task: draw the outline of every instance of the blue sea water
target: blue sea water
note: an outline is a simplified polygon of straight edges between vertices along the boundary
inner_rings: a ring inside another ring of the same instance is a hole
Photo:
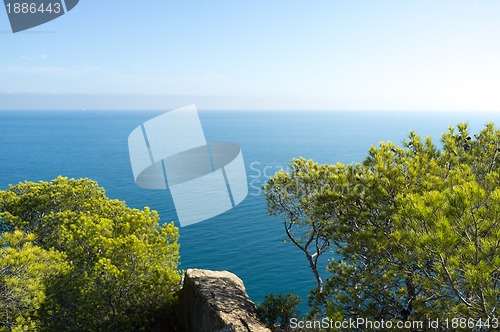
[[[329,112],[201,111],[200,118],[208,141],[232,141],[241,147],[246,167],[249,185],[249,194],[241,204],[221,215],[191,226],[180,228],[181,269],[196,268],[232,271],[244,281],[248,293],[254,301],[261,301],[267,293],[293,292],[303,297],[302,312],[307,311],[307,292],[315,286],[315,279],[302,252],[292,245],[280,242],[285,235],[280,219],[266,215],[266,204],[261,187],[274,172],[286,167],[294,157],[302,157],[322,163],[354,163],[363,161],[370,146],[389,140],[400,143],[412,129],[422,136],[432,136],[436,144],[447,127],[464,121],[469,122],[472,132],[478,132],[486,122],[500,123],[500,114],[493,113],[385,112]],[[71,178],[91,178],[105,188],[109,197],[124,200],[130,207],[142,209],[146,206],[158,211],[162,222],[178,221],[169,191],[144,190],[135,185],[131,169],[127,143],[128,134],[139,125],[162,112],[144,111],[140,112],[98,111],[58,112],[34,111],[15,112],[0,112],[0,189],[25,181],[49,181],[61,175]]]

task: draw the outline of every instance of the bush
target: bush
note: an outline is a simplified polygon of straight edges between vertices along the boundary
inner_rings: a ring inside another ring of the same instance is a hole
[[[173,223],[160,226],[158,214],[146,208],[142,210],[128,208],[124,202],[109,199],[97,183],[86,179],[74,180],[60,177],[49,183],[45,182],[35,183],[25,182],[0,192],[0,217],[4,234],[29,234],[30,247],[15,245],[6,241],[7,249],[11,256],[20,256],[24,250],[35,250],[35,254],[26,257],[37,269],[19,270],[19,282],[13,281],[0,274],[0,286],[8,282],[19,288],[21,282],[37,271],[41,284],[27,289],[44,301],[34,300],[36,310],[22,312],[22,318],[33,322],[40,330],[123,331],[153,330],[159,326],[167,315],[180,281],[180,275],[177,269],[179,256],[178,232]],[[61,270],[57,272],[45,257],[55,260],[64,258]],[[15,261],[7,262],[5,269],[10,270],[15,269]],[[45,269],[50,269],[52,278],[41,278],[49,273]],[[18,292],[14,295],[24,299],[23,293]],[[2,309],[0,320],[6,314]]]
[[[290,320],[292,318],[298,318],[301,314],[298,308],[301,300],[300,296],[297,296],[292,293],[287,293],[286,297],[281,294],[274,295],[273,293],[266,295],[262,304],[258,303],[257,310],[259,316],[269,329],[275,331],[277,326],[283,329],[289,326]]]
[[[33,234],[25,234],[19,231],[4,233],[0,236],[0,331],[34,331],[38,326],[36,319],[37,310],[46,298],[46,282],[57,275],[68,271],[69,267],[65,259],[65,254],[54,250],[47,251],[33,244],[34,238]]]

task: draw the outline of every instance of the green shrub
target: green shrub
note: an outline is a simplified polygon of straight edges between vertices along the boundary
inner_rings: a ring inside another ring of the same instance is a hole
[[[21,315],[24,320],[34,322],[40,330],[59,331],[68,330],[91,331],[122,331],[153,330],[163,324],[180,281],[178,266],[178,231],[172,223],[160,226],[157,211],[130,209],[123,202],[109,199],[96,182],[85,179],[76,180],[59,177],[51,182],[22,183],[0,192],[0,216],[4,238],[8,234],[29,234],[29,247],[17,245],[4,241],[3,255],[7,252],[12,257],[20,256],[28,249],[35,252],[25,258],[32,267],[24,270],[17,269],[18,279],[6,278],[9,273],[0,274],[0,286],[8,282],[15,288],[22,287],[21,283],[35,273],[39,274],[35,285],[13,295],[19,298],[14,303],[24,302],[27,294],[36,303],[35,310],[24,310]],[[6,271],[15,269],[16,260],[2,262]],[[57,260],[63,260],[60,271],[56,271],[53,266]],[[51,278],[41,278],[49,273],[49,268]],[[2,309],[0,320],[5,313]]]
[[[257,311],[259,316],[269,329],[275,331],[277,325],[282,329],[289,327],[290,319],[296,317],[297,319],[300,315],[300,311],[298,308],[301,300],[300,296],[297,296],[292,293],[287,293],[286,297],[281,294],[274,295],[273,293],[266,295],[262,304],[258,302]]]

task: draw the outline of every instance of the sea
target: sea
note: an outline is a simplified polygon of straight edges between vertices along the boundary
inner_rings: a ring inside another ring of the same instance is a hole
[[[320,163],[362,163],[370,147],[384,141],[391,141],[400,144],[413,129],[422,137],[431,136],[436,145],[440,146],[440,138],[450,125],[456,126],[459,122],[468,122],[471,134],[479,132],[487,122],[500,123],[500,113],[488,112],[342,111],[200,111],[199,116],[208,142],[232,142],[240,146],[245,164],[249,189],[245,200],[225,213],[199,223],[180,228],[180,269],[197,268],[232,272],[242,279],[249,295],[255,303],[261,302],[268,293],[292,293],[302,296],[301,313],[308,312],[307,296],[316,283],[304,254],[292,244],[281,242],[286,237],[281,218],[268,215],[262,187],[273,174],[290,164],[293,158],[302,157]],[[49,181],[61,175],[70,178],[87,178],[97,181],[110,198],[125,201],[129,207],[141,209],[147,206],[159,212],[161,223],[172,222],[180,226],[169,190],[149,190],[138,187],[134,181],[128,149],[128,135],[138,126],[150,119],[167,111],[34,111],[0,111],[0,191],[23,181]],[[321,260],[323,278],[329,276],[325,269],[328,260],[336,258],[332,253],[326,253]]]

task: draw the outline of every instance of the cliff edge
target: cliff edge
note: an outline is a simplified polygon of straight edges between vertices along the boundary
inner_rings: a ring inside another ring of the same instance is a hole
[[[248,297],[242,280],[232,273],[225,271],[215,271],[196,269],[188,269],[185,274],[183,286],[179,294],[179,300],[176,312],[179,330],[190,332],[271,332],[258,320],[255,303]]]

